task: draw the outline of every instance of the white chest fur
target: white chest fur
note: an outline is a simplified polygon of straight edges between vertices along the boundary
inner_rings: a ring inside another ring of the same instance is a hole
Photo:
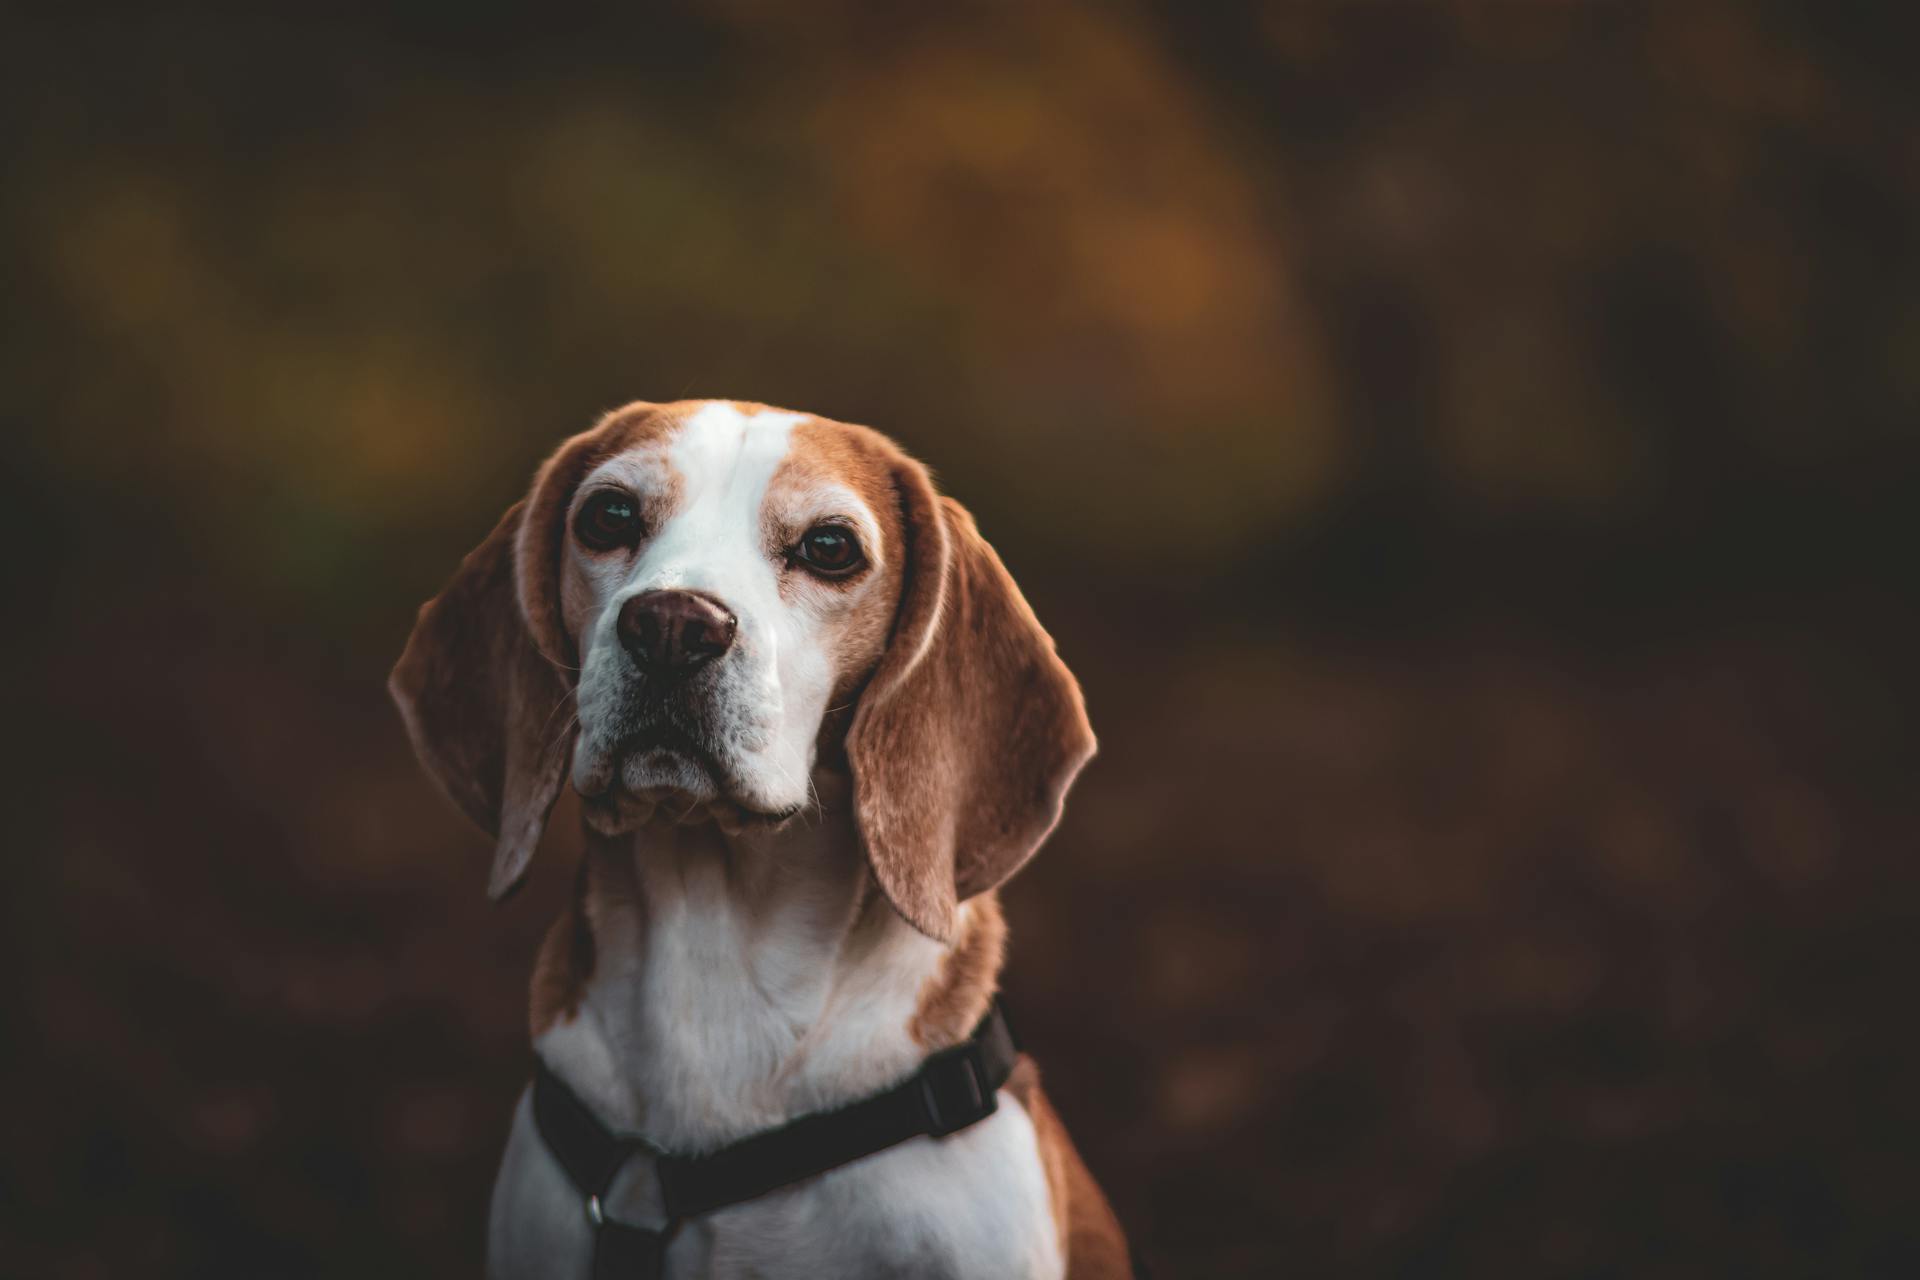
[[[779,838],[777,853],[748,835],[725,841],[710,827],[674,829],[628,861],[631,877],[601,875],[592,899],[596,965],[578,1013],[541,1034],[535,1050],[610,1125],[673,1151],[701,1151],[882,1089],[911,1072],[928,1051],[908,1033],[923,984],[940,964],[945,948],[908,928],[879,898],[863,893],[864,869],[832,819]],[[685,1223],[667,1253],[670,1277],[824,1276],[1057,1277],[1062,1264],[1033,1126],[1018,1103],[1004,1092],[996,1115],[945,1139],[918,1138],[811,1180]],[[488,1271],[497,1278],[587,1276],[592,1238],[579,1197],[540,1140],[525,1097],[518,1107],[491,1209]],[[639,1225],[660,1226],[658,1203],[643,1159],[617,1179],[606,1204],[609,1215]]]

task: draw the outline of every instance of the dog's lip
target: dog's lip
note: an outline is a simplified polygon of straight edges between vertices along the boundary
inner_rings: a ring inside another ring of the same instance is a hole
[[[711,778],[719,795],[705,804],[723,803],[753,822],[783,822],[807,808],[804,803],[771,810],[752,803],[742,796],[731,772],[722,765],[718,753],[696,732],[674,723],[662,721],[627,734],[617,740],[609,756],[612,766],[608,787],[586,799],[612,802],[617,795],[630,794],[642,799],[665,800],[677,793],[675,787],[630,789],[622,783],[624,762],[656,754],[676,756],[696,765]]]
[[[609,800],[628,790],[621,784],[626,762],[652,755],[676,756],[697,766],[718,784],[725,779],[715,752],[693,733],[669,722],[659,721],[621,735],[606,748],[596,751],[578,762],[574,778],[576,790],[587,800]]]
[[[722,775],[715,752],[701,737],[673,723],[660,722],[628,734],[616,741],[612,755],[619,760],[656,753],[679,755],[690,760],[718,778]]]

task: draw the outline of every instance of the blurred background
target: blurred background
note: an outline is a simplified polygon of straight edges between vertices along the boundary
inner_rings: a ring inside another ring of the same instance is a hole
[[[880,426],[927,460],[980,518],[1084,682],[1103,747],[1050,847],[1011,887],[1010,1005],[1081,1148],[1164,1276],[1910,1274],[1920,1270],[1913,1002],[1920,892],[1914,547],[1920,546],[1920,139],[1913,8],[1771,3],[1161,3],[857,7],[698,0],[574,17],[410,0],[371,8],[15,12],[1,38],[4,481],[9,811],[0,1272],[42,1277],[472,1275],[509,1105],[526,1077],[525,982],[575,853],[564,810],[527,894],[487,907],[484,846],[416,768],[381,685],[413,618],[558,441],[629,398],[747,397]]]

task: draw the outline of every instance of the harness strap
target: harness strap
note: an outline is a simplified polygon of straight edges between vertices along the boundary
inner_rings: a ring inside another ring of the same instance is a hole
[[[890,1089],[844,1107],[802,1116],[783,1126],[695,1157],[661,1153],[639,1137],[615,1134],[538,1058],[532,1090],[534,1119],[543,1139],[582,1196],[595,1233],[594,1280],[655,1280],[662,1272],[666,1245],[682,1220],[755,1198],[923,1135],[942,1137],[988,1117],[997,1110],[997,1092],[1011,1074],[1019,1053],[997,1001],[967,1041],[931,1055],[914,1075]],[[659,1232],[606,1219],[600,1202],[625,1162],[641,1150],[653,1154],[669,1225]]]

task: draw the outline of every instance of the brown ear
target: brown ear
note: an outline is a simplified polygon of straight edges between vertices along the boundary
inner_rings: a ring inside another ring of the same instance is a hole
[[[1001,884],[1033,854],[1058,821],[1067,788],[1096,748],[1079,687],[1000,561],[962,506],[935,495],[924,468],[904,458],[895,467],[907,541],[902,597],[892,639],[860,701],[848,733],[847,751],[855,786],[855,812],[877,880],[901,916],[930,937],[951,940],[958,902]]]
[[[516,580],[516,546],[529,504],[522,501],[509,510],[485,541],[467,556],[447,588],[421,608],[415,628],[388,682],[420,759],[448,795],[472,821],[497,838],[488,894],[497,901],[520,883],[562,785],[571,756],[573,727],[567,671],[539,651],[528,629]]]

